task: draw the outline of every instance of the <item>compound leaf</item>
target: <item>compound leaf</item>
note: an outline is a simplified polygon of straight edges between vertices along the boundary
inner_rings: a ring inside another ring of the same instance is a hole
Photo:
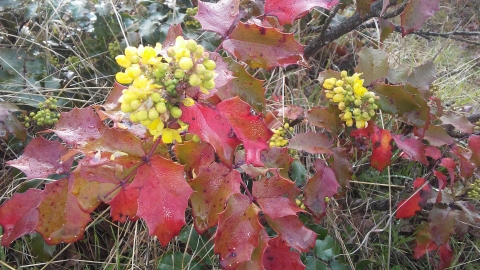
[[[393,139],[389,131],[384,129],[380,129],[375,124],[374,131],[371,135],[372,147],[372,154],[370,162],[372,166],[381,172],[385,168],[391,164],[392,151],[391,153],[392,148],[391,143]]]
[[[427,196],[431,190],[431,185],[427,184],[421,189],[408,199],[403,200],[399,202],[398,207],[396,214],[396,218],[400,219],[401,218],[409,218],[413,216],[418,212],[426,205],[427,201]],[[423,178],[417,178],[414,182],[414,188],[420,188],[427,181]]]
[[[41,190],[34,189],[30,189],[23,193],[16,193],[10,199],[0,206],[0,225],[3,227],[2,246],[8,246],[16,239],[35,230],[39,217],[39,212],[37,208],[43,198],[44,194]]]
[[[188,205],[188,198],[193,191],[185,180],[183,166],[177,164],[160,156],[153,156],[148,163],[143,165],[139,168],[129,189],[136,188],[140,189],[138,200],[138,209],[137,216],[145,220],[149,230],[149,234],[157,236],[161,244],[165,246],[178,234],[185,223],[185,211]]]
[[[253,114],[250,105],[243,101],[239,97],[235,97],[221,102],[222,103],[217,104],[217,108],[221,114],[229,120],[236,135],[243,143],[246,153],[246,163],[256,166],[263,166],[261,159],[261,152],[268,149],[268,140],[272,137],[273,133],[267,126],[261,115],[257,115]]]
[[[174,149],[176,156],[181,164],[185,165],[185,171],[188,172],[193,171],[198,172],[198,168],[202,166],[207,166],[214,162],[215,158],[215,151],[213,147],[209,143],[202,141],[198,142],[194,142],[192,140],[184,142],[183,144],[175,144]]]
[[[435,11],[439,10],[439,0],[431,0],[427,1],[421,0],[410,0],[406,6],[403,12],[400,17],[401,17],[402,35],[404,36],[421,28],[421,27],[426,20],[433,15]]]
[[[334,171],[326,165],[324,161],[320,160],[316,160],[314,163],[314,167],[316,171],[315,175],[310,179],[309,178],[304,190],[305,196],[305,204],[318,218],[326,214],[326,199],[331,197],[338,193],[338,189],[340,186],[337,181]]]
[[[230,167],[232,166],[232,161],[235,149],[241,142],[235,133],[228,119],[217,110],[203,103],[196,103],[192,106],[182,106],[182,115],[181,120],[189,125],[189,131],[199,136],[204,141],[208,142],[215,148],[216,152],[223,163]]]
[[[91,220],[90,215],[80,207],[78,199],[71,192],[73,188],[74,180],[74,175],[72,174],[68,177],[45,185],[44,194],[41,202],[38,207],[39,215],[39,220],[36,227],[36,231],[40,233],[47,244],[51,245],[58,244],[63,242],[68,243],[76,242],[83,237],[84,230],[86,226]]]
[[[95,112],[92,108],[75,108],[68,112],[62,112],[58,121],[52,131],[59,137],[67,143],[76,146],[83,146],[88,142],[95,139],[100,138],[105,131],[106,128],[99,116]]]
[[[270,16],[275,16],[278,20],[281,25],[289,24],[293,24],[296,19],[302,17],[315,7],[319,7],[324,8],[329,10],[338,3],[338,0],[316,0],[308,1],[286,0],[267,0],[265,3],[265,15]]]
[[[267,269],[275,269],[273,270],[281,269],[285,269],[300,270],[305,269],[305,266],[300,259],[300,252],[292,251],[289,246],[284,243],[286,242],[278,237],[269,240],[268,245],[263,256],[263,266]]]
[[[308,133],[302,133],[298,134],[289,141],[289,148],[301,151],[305,151],[311,154],[331,154],[333,153],[331,149],[332,145],[332,141],[324,134],[320,133],[306,132]]]
[[[45,178],[52,174],[62,174],[68,172],[70,169],[73,161],[72,159],[62,162],[61,159],[68,151],[59,141],[49,141],[41,137],[36,137],[27,145],[23,154],[18,159],[6,162],[8,165],[16,168],[25,173],[27,179],[40,178]]]
[[[221,0],[216,3],[211,3],[200,1],[198,3],[198,12],[195,18],[199,21],[201,25],[203,30],[215,32],[223,36],[227,36],[230,28],[235,26],[236,20],[239,13],[239,0]]]
[[[278,233],[280,238],[284,244],[297,250],[303,252],[307,252],[315,245],[316,233],[309,229],[305,227],[296,215],[290,215],[277,218],[273,220],[268,217],[266,219],[269,225]]]
[[[298,212],[303,211],[295,204],[295,199],[299,193],[299,191],[294,182],[282,177],[273,168],[270,171],[274,176],[262,176],[262,178],[253,183],[252,193],[264,213],[272,219],[276,219],[280,217],[291,215],[295,216]]]
[[[368,86],[373,82],[379,79],[387,77],[389,68],[388,63],[388,56],[382,49],[364,48],[359,54],[359,63],[355,71],[359,73],[363,73],[364,83],[363,85]]]
[[[227,39],[223,43],[223,48],[239,60],[244,62],[252,68],[261,68],[270,69],[274,67],[285,67],[293,64],[306,65],[303,58],[304,47],[295,40],[292,33],[283,33],[271,27],[265,27],[254,24],[247,24],[240,22]]]
[[[223,164],[213,163],[207,167],[200,167],[198,175],[189,183],[194,192],[190,198],[194,219],[195,229],[201,234],[218,223],[219,213],[224,210],[226,201],[232,194],[239,193],[241,180],[240,173],[236,170],[231,170]]]
[[[219,223],[214,242],[215,243],[214,252],[220,255],[220,265],[225,269],[235,269],[241,263],[245,261],[251,260],[252,253],[259,245],[259,236],[263,235],[264,229],[258,220],[258,214],[260,210],[257,206],[250,201],[250,198],[245,195],[237,193],[231,196],[227,202],[227,207],[219,216]]]

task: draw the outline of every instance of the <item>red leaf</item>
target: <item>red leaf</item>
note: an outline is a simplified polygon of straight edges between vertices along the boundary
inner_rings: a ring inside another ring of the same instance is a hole
[[[267,217],[267,221],[270,226],[278,233],[280,238],[284,244],[297,250],[303,252],[308,252],[311,248],[315,246],[316,233],[309,229],[305,227],[296,215],[290,215],[277,218],[273,220]]]
[[[263,270],[265,269],[263,265],[263,258],[265,251],[268,246],[268,242],[270,238],[265,230],[260,231],[259,241],[259,245],[254,249],[252,253],[251,259],[250,261],[246,261],[240,264],[237,270]]]
[[[456,164],[454,160],[450,158],[442,158],[442,159],[439,165],[440,165],[447,168],[451,181],[452,184],[455,178],[455,174],[454,170],[456,166]]]
[[[26,129],[23,123],[19,121],[13,113],[21,110],[16,106],[6,102],[0,102],[0,138],[7,139],[7,135],[8,133],[12,134],[23,141],[25,141],[26,137]]]
[[[239,14],[239,0],[221,0],[216,3],[211,3],[200,1],[198,3],[198,12],[195,18],[199,21],[202,26],[202,30],[206,30],[215,32],[223,36],[227,36],[230,28],[235,26],[237,15]]]
[[[305,151],[311,154],[331,154],[333,153],[331,149],[332,143],[330,139],[326,135],[319,133],[308,132],[306,133],[302,133],[298,134],[289,141],[289,148],[301,151]]]
[[[39,212],[39,220],[36,227],[36,231],[40,233],[47,244],[52,245],[58,244],[63,242],[68,243],[76,242],[83,237],[84,229],[91,219],[89,214],[82,210],[76,197],[71,193],[74,181],[73,173],[69,178],[65,178],[45,185],[44,196],[38,208]]]
[[[275,170],[271,169],[270,172],[274,175],[270,177],[265,176],[253,183],[252,193],[264,213],[272,219],[276,219],[280,217],[291,215],[295,216],[298,212],[303,211],[295,204],[295,199],[299,193],[299,191],[294,182],[280,176]]]
[[[474,132],[474,128],[475,126],[467,119],[465,115],[456,113],[451,111],[448,112],[448,113],[440,117],[440,120],[441,118],[443,124],[450,124],[460,131],[470,134]]]
[[[274,67],[285,67],[293,64],[306,65],[303,58],[303,53],[304,47],[294,39],[293,33],[283,33],[276,30],[275,28],[259,26],[255,24],[247,24],[240,22],[227,39],[223,43],[223,48],[239,60],[244,62],[252,68],[261,68],[270,69]]]
[[[447,176],[442,173],[436,170],[434,170],[434,174],[437,179],[438,179],[439,185],[439,189],[444,189],[446,187],[447,183]]]
[[[433,15],[435,11],[439,10],[439,0],[431,0],[427,1],[419,0],[410,0],[406,6],[401,16],[402,35],[404,36],[421,28],[421,27],[426,20]]]
[[[34,189],[30,189],[23,193],[16,193],[10,199],[0,206],[0,225],[3,227],[2,246],[8,246],[16,239],[35,230],[39,217],[39,213],[37,208],[43,198],[44,194],[41,190]]]
[[[279,169],[278,172],[283,178],[289,178],[288,173],[291,164],[294,160],[289,154],[287,148],[283,148],[273,147],[275,148],[270,148],[266,151],[262,152],[261,160],[267,168],[272,168]]]
[[[178,234],[185,223],[185,210],[188,205],[188,198],[193,191],[186,182],[184,176],[184,167],[159,156],[153,156],[147,164],[141,166],[138,170],[132,183],[128,188],[139,188],[138,209],[137,216],[145,220],[149,229],[149,234],[157,236],[162,246],[166,246],[172,238]]]
[[[135,188],[128,188],[129,184],[124,187],[120,187],[118,192],[108,203],[110,206],[110,215],[113,221],[125,222],[128,220],[133,221],[138,219],[137,213],[138,211],[138,203],[137,201],[139,197],[139,189]]]
[[[459,148],[456,144],[451,147],[451,152],[459,158],[460,164],[460,175],[465,178],[468,178],[472,176],[475,169],[474,165],[470,162],[470,158],[467,153],[465,153],[463,149]]]
[[[416,233],[416,245],[414,249],[414,253],[413,257],[416,259],[419,259],[428,252],[437,249],[437,245],[436,245],[435,241],[432,240],[431,235],[429,231],[429,223],[424,223],[418,227]]]
[[[108,152],[112,154],[116,152],[122,152],[128,154],[128,156],[137,157],[143,157],[146,155],[144,147],[144,142],[136,136],[127,130],[122,130],[114,128],[108,128],[97,138],[87,143],[82,149],[84,151],[90,151],[95,152],[99,151],[104,152]]]
[[[73,160],[71,159],[65,162],[61,163],[61,157],[67,153],[67,149],[58,141],[48,141],[42,137],[36,137],[27,145],[23,154],[18,159],[6,162],[8,165],[16,168],[25,173],[27,179],[40,178],[45,178],[52,174],[62,174],[67,172],[70,170]]]
[[[246,163],[256,166],[264,166],[260,159],[261,157],[261,152],[269,148],[267,141],[272,137],[273,133],[267,126],[261,115],[252,114],[251,107],[239,98],[235,98],[229,99],[217,104],[217,108],[221,114],[227,118],[231,124],[234,131],[237,136],[243,143],[246,153]]]
[[[121,104],[118,100],[123,94],[123,90],[127,88],[127,87],[115,81],[113,86],[109,93],[107,98],[102,106],[106,111],[110,111],[115,110],[117,111],[120,110],[120,106]]]
[[[215,150],[210,144],[203,141],[197,143],[192,141],[188,141],[181,144],[175,144],[174,149],[176,155],[178,159],[181,164],[185,165],[185,171],[188,172],[193,171],[198,172],[198,168],[201,166],[207,166],[215,161]]]
[[[279,22],[282,26],[286,24],[292,24],[298,18],[302,17],[315,7],[321,7],[329,10],[338,3],[338,0],[314,0],[308,1],[286,0],[267,0],[265,3],[265,15],[269,16],[273,16],[277,17]]]
[[[222,164],[217,163],[213,163],[207,167],[200,167],[199,175],[190,182],[190,186],[194,191],[190,198],[194,219],[195,229],[201,234],[210,228],[216,226],[218,222],[219,213],[224,210],[227,199],[233,194],[240,192],[240,188],[241,178],[240,173],[236,170],[231,170]]]
[[[391,164],[392,151],[391,141],[392,143],[392,137],[389,131],[384,129],[380,129],[375,124],[374,131],[371,135],[372,147],[373,149],[371,159],[370,161],[372,166],[381,172],[385,168]]]
[[[316,172],[313,177],[309,179],[304,189],[305,195],[305,205],[320,218],[326,214],[326,205],[325,198],[329,198],[333,196],[338,193],[338,189],[340,186],[337,181],[333,170],[326,165],[324,161],[320,160],[316,160],[314,165]]]
[[[285,244],[285,242],[278,237],[277,237],[270,240],[267,248],[263,256],[263,265],[265,269],[274,270],[281,270],[285,269],[294,270],[303,270],[306,266],[302,262],[300,258],[300,253],[291,250],[290,247]]]
[[[469,137],[468,142],[468,146],[472,153],[471,159],[470,159],[479,169],[480,167],[480,136],[474,135],[473,135]]]
[[[100,204],[102,195],[100,195],[100,184],[106,192],[110,192],[116,189],[118,185],[111,183],[102,183],[94,181],[89,181],[81,177],[81,172],[80,165],[71,175],[73,181],[73,185],[70,191],[77,199],[79,205],[81,209],[85,212],[90,213],[96,209]]]
[[[428,166],[428,160],[426,159],[425,152],[425,146],[420,140],[413,138],[406,138],[401,135],[397,134],[399,135],[394,135],[393,138],[395,141],[398,147],[399,148],[412,158],[420,162],[426,166]]]
[[[447,206],[439,205],[435,205],[435,207],[430,211],[429,216],[430,223],[429,224],[429,230],[433,241],[439,246],[444,244],[448,244],[451,235],[455,234],[455,229],[457,224],[457,220],[460,212],[453,209]]]
[[[453,259],[453,252],[449,245],[449,243],[447,243],[443,245],[438,247],[438,253],[440,258],[440,262],[438,268],[440,270],[442,270],[450,267],[451,264]]]
[[[105,131],[105,126],[102,121],[92,108],[75,108],[68,112],[62,112],[59,120],[52,131],[68,144],[84,146],[88,142],[95,139],[100,138]]]
[[[396,214],[396,219],[405,218],[409,218],[413,216],[418,212],[426,205],[427,201],[427,196],[431,189],[431,185],[427,184],[420,190],[408,199],[403,200],[398,203],[398,208]],[[417,178],[414,182],[414,188],[418,188],[422,186],[426,181],[424,178]]]
[[[442,153],[441,153],[440,149],[434,146],[426,146],[425,149],[425,155],[430,157],[435,160],[437,160],[441,158],[442,157]]]
[[[332,111],[327,108],[315,107],[308,111],[306,115],[306,119],[312,124],[316,126],[324,128],[328,130],[334,134],[340,134],[342,130],[341,120],[336,112]]]
[[[220,112],[211,107],[202,103],[196,103],[192,106],[187,107],[185,106],[181,106],[182,114],[181,120],[189,125],[189,131],[198,135],[202,140],[212,144],[223,163],[230,167],[232,166],[232,161],[235,148],[242,142],[237,137],[228,119],[220,114]]]
[[[338,183],[339,183],[342,188],[346,189],[350,187],[350,183],[349,182],[352,177],[353,173],[352,166],[347,156],[346,150],[341,148],[337,147],[333,149],[333,155],[334,159],[332,163],[332,169],[334,172]]]
[[[171,25],[168,30],[166,37],[163,43],[162,44],[162,48],[165,50],[169,47],[175,44],[176,40],[177,37],[183,35],[183,32],[180,24],[175,24],[177,25]]]
[[[215,253],[220,255],[220,264],[223,269],[235,269],[242,262],[250,260],[253,252],[259,245],[259,239],[260,235],[264,235],[264,229],[258,220],[258,214],[260,210],[255,204],[253,204],[247,196],[242,194],[234,194],[227,200],[227,208],[219,216],[219,223],[215,238],[214,247]]]
[[[224,60],[227,65],[228,63],[228,69],[224,73],[228,73],[232,76],[224,86],[220,86],[217,82],[218,75],[215,79],[216,84],[218,89],[217,94],[222,100],[224,100],[238,96],[244,101],[251,105],[255,110],[256,112],[260,113],[264,110],[265,104],[265,89],[263,86],[264,81],[255,78],[246,71],[244,66],[240,64],[236,61],[230,58],[225,58]],[[222,74],[221,70],[219,70],[220,66],[217,61],[217,73]]]

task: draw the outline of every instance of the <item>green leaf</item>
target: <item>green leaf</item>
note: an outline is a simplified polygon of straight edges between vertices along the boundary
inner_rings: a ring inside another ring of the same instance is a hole
[[[213,247],[213,242],[208,239],[205,235],[199,235],[195,229],[193,225],[188,225],[190,226],[185,227],[180,234],[178,239],[183,243],[187,243],[191,250],[192,256],[197,260],[204,264],[212,265],[213,263],[212,258],[214,258]]]
[[[350,268],[350,267],[335,260],[330,263],[330,268],[333,270],[349,270]]]
[[[335,249],[336,251],[336,246],[335,241],[331,236],[327,236],[324,240],[316,240],[316,244],[314,250],[316,256],[321,259],[325,261],[329,261],[333,259],[336,254]]]
[[[306,270],[326,270],[328,269],[327,264],[326,264],[320,260],[317,259],[313,256],[308,256],[307,255],[305,264],[306,266]]]
[[[52,246],[47,244],[46,243],[43,239],[40,234],[36,233],[32,236],[31,242],[32,252],[32,254],[36,256],[36,258],[42,262],[45,262],[51,259],[56,249],[55,245]]]
[[[291,174],[291,178],[295,183],[298,186],[302,186],[306,183],[307,175],[308,177],[308,172],[304,165],[298,160],[294,160],[292,164],[291,165],[291,169],[292,173]]]
[[[355,71],[359,73],[363,73],[364,82],[363,85],[366,86],[379,79],[384,78],[388,75],[389,66],[388,65],[388,56],[382,49],[365,48],[358,54],[359,58],[359,63]]]
[[[171,253],[173,252],[166,252],[161,258],[158,264],[158,265],[157,269],[162,270],[170,270],[187,269],[200,270],[202,269],[196,260],[192,258],[192,256],[186,253],[177,252]]]

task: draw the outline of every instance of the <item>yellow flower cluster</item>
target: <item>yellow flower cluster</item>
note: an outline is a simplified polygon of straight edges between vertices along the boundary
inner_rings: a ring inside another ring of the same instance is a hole
[[[480,179],[476,179],[472,185],[471,185],[469,190],[467,194],[470,199],[479,200],[480,200]]]
[[[294,129],[287,123],[284,124],[284,125],[276,129],[272,129],[273,133],[274,133],[272,137],[270,138],[269,145],[271,147],[283,147],[288,145],[288,139],[287,134],[289,133],[287,132],[292,133]]]
[[[356,128],[365,128],[368,126],[368,122],[375,114],[375,110],[379,108],[375,101],[379,99],[373,92],[369,92],[363,85],[363,79],[360,79],[361,73],[356,73],[352,76],[348,76],[346,71],[341,71],[341,79],[331,78],[325,80],[323,86],[327,98],[332,102],[337,105],[342,112],[339,116],[345,123],[349,127],[353,126],[354,120]]]
[[[183,114],[178,105],[180,100],[186,106],[191,106],[195,103],[193,99],[185,96],[185,88],[190,87],[196,87],[204,93],[215,88],[215,74],[216,63],[209,59],[209,53],[200,45],[193,40],[186,40],[180,36],[176,39],[175,45],[163,50],[161,44],[157,43],[155,47],[141,45],[137,47],[127,47],[123,55],[119,55],[115,57],[116,62],[126,70],[117,73],[115,77],[119,83],[129,85],[127,89],[123,90],[123,94],[119,100],[122,112],[127,113],[132,122],[139,122],[146,127],[155,139],[161,135],[163,143],[182,142],[180,133],[187,130],[188,126],[178,119]],[[173,126],[177,128],[169,128]]]

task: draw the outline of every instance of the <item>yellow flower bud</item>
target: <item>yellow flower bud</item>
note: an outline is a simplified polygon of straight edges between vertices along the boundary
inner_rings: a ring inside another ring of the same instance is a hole
[[[132,78],[135,78],[141,75],[142,72],[139,65],[137,64],[133,64],[133,65],[126,69],[125,72],[126,74]]]
[[[157,54],[153,47],[147,46],[146,48],[145,46],[140,56],[141,58],[142,56],[143,61],[147,63],[150,59],[157,56]]]
[[[157,55],[161,53],[162,49],[162,44],[160,43],[156,43],[156,45],[154,49],[157,54]]]
[[[348,127],[354,126],[353,125],[353,120],[351,119],[347,120],[345,122]]]
[[[348,76],[347,71],[343,70],[345,71],[341,71],[341,77],[344,78]]]
[[[359,97],[361,97],[366,93],[369,91],[364,87],[363,86],[361,83],[356,83],[353,90],[355,95]]]
[[[176,39],[175,44],[176,47],[180,48],[184,48],[185,46],[185,41],[183,37],[182,36],[178,36]]]
[[[128,46],[127,48],[126,46],[125,52],[125,56],[129,59],[133,57],[134,56],[138,56],[138,49],[136,47]]]
[[[334,78],[328,78],[330,79],[326,79],[323,84],[323,88],[330,90],[333,89],[334,86],[336,82],[336,79]]]
[[[149,83],[151,82],[150,79],[149,79],[143,75],[142,75],[138,77],[133,81],[133,87],[141,89],[142,88],[146,88]]]
[[[366,122],[363,120],[357,120],[356,122],[356,126],[358,129],[362,129],[362,128],[366,127],[365,124]]]
[[[345,104],[345,102],[341,101],[343,102],[339,102],[338,107],[339,109],[343,111],[346,107]]]
[[[340,102],[344,100],[344,95],[342,94],[335,94],[332,99],[334,103],[335,102]]]
[[[334,93],[338,94],[342,94],[344,90],[344,88],[342,87],[336,87],[333,89]]]
[[[182,102],[185,106],[189,107],[194,105],[195,103],[195,102],[192,98],[188,97],[184,99],[183,98]]]
[[[132,83],[133,79],[125,73],[123,72],[118,72],[115,77],[118,83],[119,82],[121,84],[128,84]]]
[[[335,86],[340,87],[342,87],[344,85],[344,81],[342,80],[338,80],[337,82],[336,80]]]
[[[116,62],[122,67],[125,68],[127,68],[131,66],[131,63],[129,59],[124,55],[119,55],[115,57]]]
[[[326,93],[326,98],[331,99],[333,98],[334,94],[330,92],[328,93]]]
[[[351,120],[352,118],[352,113],[350,111],[346,111],[348,112],[344,112],[346,113],[344,114],[342,119],[345,120]]]

